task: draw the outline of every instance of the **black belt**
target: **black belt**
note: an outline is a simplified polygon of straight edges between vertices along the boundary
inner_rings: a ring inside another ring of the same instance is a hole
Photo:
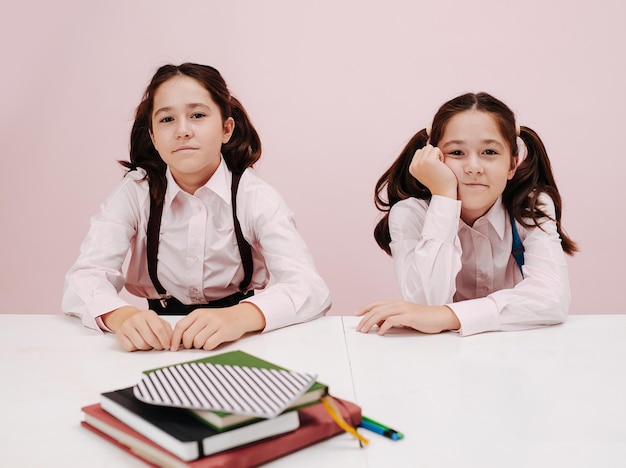
[[[254,289],[245,293],[237,292],[226,297],[203,304],[193,304],[187,305],[182,303],[174,297],[171,297],[166,300],[166,306],[164,307],[160,299],[148,299],[149,308],[161,315],[186,315],[198,308],[220,308],[229,307],[237,304],[244,299],[245,299],[254,295]]]

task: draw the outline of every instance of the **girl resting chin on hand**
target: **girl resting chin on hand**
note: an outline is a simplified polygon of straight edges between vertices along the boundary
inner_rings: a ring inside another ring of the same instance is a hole
[[[375,302],[359,310],[355,315],[363,317],[356,330],[367,333],[377,325],[379,334],[384,334],[393,327],[410,327],[427,334],[456,329],[462,336],[491,331],[521,330],[561,323],[565,320],[570,303],[570,290],[565,254],[572,255],[579,249],[561,228],[561,198],[554,179],[546,150],[539,136],[531,128],[517,125],[512,111],[502,102],[486,93],[462,95],[444,104],[435,115],[431,128],[423,129],[413,136],[397,159],[378,181],[375,192],[377,207],[385,213],[375,229],[375,237],[380,247],[392,256],[403,300]],[[526,156],[519,162],[518,136],[526,147]]]

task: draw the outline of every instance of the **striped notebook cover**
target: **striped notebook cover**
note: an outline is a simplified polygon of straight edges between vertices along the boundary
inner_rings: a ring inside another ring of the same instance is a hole
[[[291,403],[307,391],[315,382],[317,376],[313,374],[283,370],[198,362],[191,362],[161,368],[145,375],[133,389],[136,398],[150,404],[200,410],[223,411],[232,413],[264,418],[275,417],[289,407]]]

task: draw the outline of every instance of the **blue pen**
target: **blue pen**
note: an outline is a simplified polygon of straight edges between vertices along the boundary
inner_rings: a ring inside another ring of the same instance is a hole
[[[404,436],[403,434],[395,430],[362,415],[362,420],[360,426],[367,430],[384,436],[393,440],[401,440]]]

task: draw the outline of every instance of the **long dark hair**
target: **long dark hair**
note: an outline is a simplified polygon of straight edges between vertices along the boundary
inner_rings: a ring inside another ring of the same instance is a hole
[[[159,155],[150,138],[151,122],[155,94],[161,85],[172,78],[183,75],[193,78],[206,88],[220,109],[222,120],[232,117],[235,122],[234,131],[229,141],[223,145],[221,150],[228,167],[233,172],[240,173],[257,162],[261,155],[261,144],[259,136],[241,103],[231,95],[225,82],[218,70],[209,66],[192,63],[184,63],[178,66],[169,64],[159,68],[152,78],[136,111],[130,139],[130,161],[118,161],[131,172],[141,166],[147,173],[147,177],[150,183],[150,194],[153,201],[161,202],[164,198],[167,184],[166,179],[166,165]]]
[[[432,195],[428,189],[409,173],[409,166],[415,152],[429,143],[436,147],[443,134],[447,123],[458,113],[469,110],[479,110],[490,114],[495,120],[503,137],[508,144],[513,158],[518,155],[517,132],[514,113],[501,101],[486,93],[468,93],[455,98],[442,105],[434,117],[429,137],[426,129],[422,129],[413,136],[395,161],[378,180],[375,189],[375,203],[378,209],[384,213],[374,230],[374,236],[379,246],[387,253],[391,255],[388,218],[391,207],[398,201],[412,197],[422,199],[430,199]],[[543,143],[535,131],[522,125],[519,134],[527,149],[527,154],[506,186],[502,195],[503,204],[510,214],[524,227],[540,226],[540,219],[547,216],[542,210],[537,198],[542,192],[548,194],[554,202],[557,228],[564,252],[571,255],[578,251],[576,243],[561,229],[561,197],[555,182],[547,152]],[[530,218],[531,224],[525,221]]]

